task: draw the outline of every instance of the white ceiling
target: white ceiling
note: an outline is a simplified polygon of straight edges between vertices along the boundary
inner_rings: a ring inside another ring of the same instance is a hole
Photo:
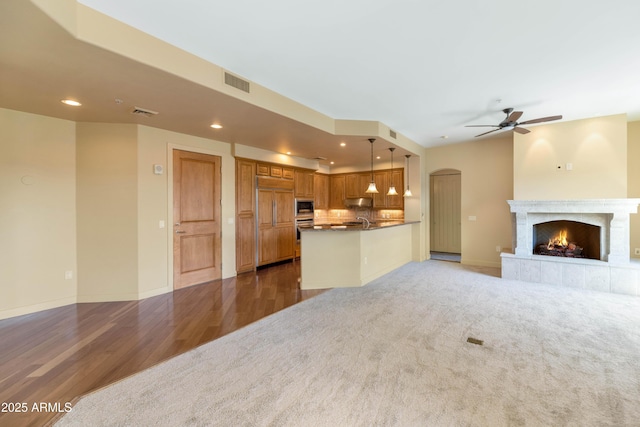
[[[469,124],[496,124],[506,117],[501,110],[510,106],[524,112],[520,121],[561,114],[564,121],[626,112],[629,120],[640,120],[640,25],[640,1],[618,0],[613,2],[564,0],[520,3],[503,0],[450,2],[426,0],[326,0],[318,3],[295,0],[250,1],[244,0],[77,0],[83,4],[337,120],[359,120],[380,122],[424,147],[474,140],[474,136],[489,129],[464,127]],[[77,121],[143,124],[190,135],[253,146],[305,159],[328,158],[321,165],[336,161],[333,167],[368,168],[370,146],[365,135],[337,135],[305,124],[74,37],[33,4],[47,0],[1,0],[0,5],[0,107]],[[396,162],[419,151],[378,136],[374,152],[388,162],[390,146],[397,145]],[[162,112],[149,119],[129,114],[133,105]],[[71,93],[84,103],[80,109],[67,108],[58,101]],[[226,126],[215,132],[209,127],[213,118]],[[510,129],[493,133],[490,137],[510,137]],[[72,0],[59,6],[76,6]]]
[[[496,124],[506,116],[500,111],[508,106],[525,112],[520,121],[561,114],[567,120],[627,112],[629,120],[640,120],[640,3],[636,0],[597,1],[591,0],[543,0],[524,2],[501,0],[478,1],[388,0],[325,0],[321,2],[303,2],[296,0],[249,1],[174,0],[80,0],[80,2],[336,119],[378,120],[425,147],[469,140],[483,130],[463,127],[468,124]]]

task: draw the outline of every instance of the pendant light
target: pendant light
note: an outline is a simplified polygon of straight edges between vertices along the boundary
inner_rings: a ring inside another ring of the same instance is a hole
[[[395,149],[395,147],[394,147],[389,148],[389,149],[391,153],[391,173],[390,178],[391,180],[389,189],[387,195],[391,196],[398,195],[398,194],[393,183],[393,153]]]
[[[364,192],[369,194],[378,193],[374,179],[373,170],[373,144],[375,140],[374,138],[370,138],[369,140],[371,144],[371,181],[366,191]]]
[[[409,187],[409,176],[410,178],[409,171],[409,164],[410,164],[409,160],[411,156],[412,155],[405,155],[406,159],[407,171],[407,176],[406,183],[407,181],[406,191],[405,191],[403,196],[406,197],[410,197],[413,195],[412,194]]]

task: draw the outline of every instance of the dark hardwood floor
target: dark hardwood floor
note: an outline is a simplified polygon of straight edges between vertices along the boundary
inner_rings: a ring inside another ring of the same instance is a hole
[[[2,406],[0,414],[0,426],[39,426],[46,425],[63,413],[68,402],[72,404],[82,395],[107,385],[236,330],[273,313],[319,294],[324,291],[301,291],[298,285],[300,262],[290,262],[239,275],[234,278],[198,285],[139,301],[77,304],[0,321],[0,402]],[[10,412],[17,410],[26,410],[22,413]]]

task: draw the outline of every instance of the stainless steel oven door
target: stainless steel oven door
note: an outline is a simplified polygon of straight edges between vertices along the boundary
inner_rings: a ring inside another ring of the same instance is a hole
[[[314,200],[308,199],[296,199],[295,202],[296,209],[295,214],[297,216],[313,216],[314,210]]]
[[[300,239],[300,232],[299,228],[302,227],[313,227],[314,223],[314,221],[312,217],[306,218],[298,217],[295,219],[296,237],[296,238],[299,243]]]

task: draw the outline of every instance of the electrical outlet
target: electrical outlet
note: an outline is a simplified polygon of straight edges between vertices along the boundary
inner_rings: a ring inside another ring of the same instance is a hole
[[[368,261],[367,257],[364,257],[364,263],[365,265],[369,262]]]
[[[501,251],[501,246],[496,246],[496,252],[500,253]]]
[[[65,280],[72,280],[73,278],[73,272],[71,271],[65,271]]]
[[[635,248],[634,250],[634,254],[636,255],[640,255],[640,248]]]

